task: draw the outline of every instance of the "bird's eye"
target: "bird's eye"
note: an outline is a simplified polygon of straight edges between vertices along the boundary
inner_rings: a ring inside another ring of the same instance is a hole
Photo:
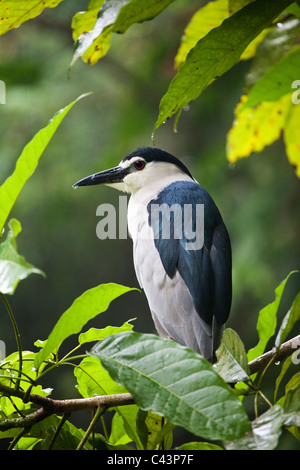
[[[140,170],[142,170],[145,166],[145,161],[142,160],[138,160],[134,162],[134,165],[135,169]]]

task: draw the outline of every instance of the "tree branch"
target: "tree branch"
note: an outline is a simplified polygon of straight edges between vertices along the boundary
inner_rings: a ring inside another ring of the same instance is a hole
[[[265,368],[266,366],[271,360],[280,362],[290,356],[300,348],[300,335],[295,337],[282,344],[278,349],[274,348],[255,359],[249,362],[250,374],[251,375]]]
[[[70,399],[60,400],[56,400],[32,393],[27,396],[27,393],[19,389],[17,390],[0,383],[0,391],[3,395],[10,396],[14,396],[23,399],[41,407],[34,412],[24,417],[13,418],[0,421],[0,431],[4,431],[14,428],[29,428],[33,425],[41,421],[52,414],[56,414],[60,415],[82,410],[104,408],[106,409],[119,406],[129,405],[135,403],[134,399],[130,393],[110,395],[96,396],[89,398]],[[251,375],[265,368],[268,363],[272,360],[277,362],[285,359],[300,349],[300,335],[299,335],[282,344],[278,349],[274,348],[249,363],[250,373]]]

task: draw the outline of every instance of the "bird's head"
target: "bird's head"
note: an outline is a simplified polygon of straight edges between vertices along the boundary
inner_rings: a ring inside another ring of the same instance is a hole
[[[177,179],[183,178],[194,179],[189,171],[183,163],[171,154],[159,149],[146,147],[147,148],[139,148],[125,157],[118,166],[86,177],[80,180],[73,185],[73,187],[103,184],[111,186],[121,191],[133,194],[137,192],[141,188],[152,185],[173,177]]]

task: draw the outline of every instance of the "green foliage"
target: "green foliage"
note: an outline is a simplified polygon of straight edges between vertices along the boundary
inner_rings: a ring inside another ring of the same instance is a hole
[[[184,63],[172,81],[167,92],[161,101],[159,116],[155,125],[155,129],[176,113],[180,113],[183,108],[198,97],[207,86],[235,65],[243,52],[250,43],[291,2],[286,0],[273,2],[266,0],[251,3],[227,19],[218,27],[213,29],[201,39],[197,43],[190,51]]]
[[[42,128],[25,147],[16,164],[15,170],[0,187],[0,233],[2,233],[3,228],[8,216],[12,209],[18,196],[24,185],[36,169],[39,160],[53,135],[62,121],[69,111],[78,100],[82,98],[82,96],[64,108],[58,111],[49,122],[46,127]]]
[[[141,409],[154,412],[165,417],[175,425],[180,425],[194,434],[207,439],[234,439],[244,434],[249,429],[249,423],[239,401],[236,397],[210,364],[193,351],[182,347],[174,342],[151,335],[142,335],[132,332],[126,332],[115,336],[111,336],[102,342],[97,344],[91,351],[92,355],[98,358],[115,381],[122,384],[132,393]]]
[[[173,430],[175,426],[184,428],[197,438],[176,448],[181,450],[276,449],[285,429],[300,442],[300,374],[293,369],[299,364],[299,349],[286,358],[278,374],[275,370],[271,393],[264,380],[276,358],[272,359],[259,373],[252,374],[248,361],[259,358],[269,346],[276,351],[293,332],[300,317],[300,291],[296,296],[289,310],[281,321],[279,310],[291,272],[275,290],[275,300],[259,312],[257,324],[258,344],[248,351],[238,334],[233,329],[226,329],[217,356],[219,361],[213,366],[192,350],[156,336],[134,332],[130,320],[118,326],[84,329],[88,322],[109,308],[111,302],[132,289],[115,283],[101,284],[86,291],[74,301],[58,320],[46,340],[35,342],[36,351],[23,350],[17,323],[5,294],[13,294],[19,282],[32,273],[43,273],[27,262],[17,251],[16,238],[21,230],[21,223],[11,218],[6,237],[0,244],[0,292],[16,337],[17,351],[0,360],[0,439],[10,439],[9,448],[21,450],[29,449],[144,450],[173,449]],[[195,12],[187,26],[175,59],[175,65],[178,70],[161,102],[155,129],[175,114],[179,117],[182,110],[211,84],[228,71],[239,61],[254,58],[248,83],[248,94],[242,96],[236,110],[235,122],[228,135],[228,159],[232,162],[259,151],[279,138],[282,132],[288,157],[299,177],[300,159],[298,124],[300,108],[292,101],[299,99],[291,89],[295,75],[299,74],[299,6],[287,0],[226,1],[218,0],[207,4]],[[119,2],[90,0],[86,11],[74,14],[72,25],[75,48],[72,64],[79,58],[92,65],[106,55],[110,47],[113,33],[124,33],[134,24],[150,20],[163,11],[173,0],[151,1],[131,0]],[[0,228],[1,232],[23,187],[35,170],[42,154],[59,125],[80,97],[57,113],[44,128],[37,133],[24,149],[11,176],[0,187]],[[122,396],[130,391],[135,404],[116,404],[109,407],[113,415],[109,429],[102,417],[107,407],[98,406],[87,429],[83,430],[72,423],[72,414],[78,409],[68,400],[62,400],[58,412],[51,397],[51,373],[64,366],[73,368],[76,390],[84,404],[94,397]],[[0,35],[41,14],[44,8],[57,6],[60,2],[20,2],[2,1],[0,8]],[[71,338],[77,343],[70,349],[67,340]],[[274,53],[274,44],[281,44]]]
[[[11,219],[8,224],[9,228],[6,239],[0,245],[0,292],[4,294],[13,294],[20,280],[24,279],[32,273],[43,274],[40,270],[36,268],[25,260],[17,251],[16,238],[21,231],[21,224],[15,219]]]

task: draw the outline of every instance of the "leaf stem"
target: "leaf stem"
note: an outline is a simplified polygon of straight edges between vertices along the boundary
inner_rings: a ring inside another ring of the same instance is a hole
[[[88,438],[94,427],[99,418],[103,415],[107,408],[104,404],[103,406],[98,407],[96,412],[92,420],[91,421],[89,426],[83,437],[78,445],[76,450],[81,450],[83,446]]]

